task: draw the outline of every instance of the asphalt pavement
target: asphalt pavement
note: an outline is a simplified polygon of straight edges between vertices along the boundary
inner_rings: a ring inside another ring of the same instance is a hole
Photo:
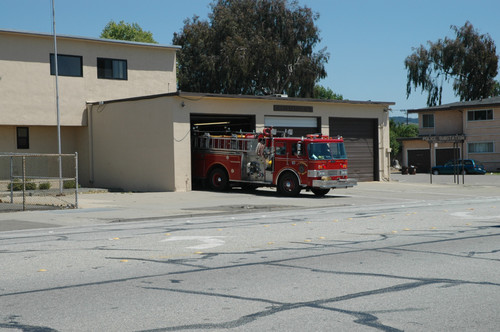
[[[80,209],[0,213],[2,267],[7,273],[0,274],[0,330],[47,331],[171,331],[175,330],[248,331],[278,330],[295,331],[372,331],[495,331],[500,325],[497,308],[500,298],[498,275],[498,253],[500,188],[498,175],[467,177],[466,184],[453,184],[453,178],[439,177],[430,185],[426,174],[404,175],[394,174],[392,181],[360,183],[354,188],[333,191],[321,199],[305,191],[297,198],[281,198],[274,190],[264,189],[249,193],[236,189],[223,193],[196,191],[180,193],[81,193]]]
[[[245,213],[284,210],[298,210],[337,206],[350,206],[376,204],[388,204],[397,201],[406,202],[428,200],[440,200],[460,196],[465,199],[480,196],[500,196],[500,175],[489,174],[459,176],[460,184],[457,184],[457,178],[450,175],[433,176],[430,185],[430,174],[404,175],[393,173],[390,181],[380,182],[361,182],[354,188],[333,190],[323,198],[317,198],[310,192],[303,191],[299,197],[292,198],[280,197],[273,188],[260,188],[252,192],[248,192],[235,188],[227,192],[194,191],[188,192],[119,193],[101,192],[90,192],[79,195],[79,209],[50,210],[46,211],[4,212],[0,214],[0,231],[5,231],[38,228],[73,226],[153,220],[157,219]]]

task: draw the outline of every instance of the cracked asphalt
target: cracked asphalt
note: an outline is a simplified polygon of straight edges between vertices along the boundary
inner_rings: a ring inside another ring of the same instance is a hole
[[[355,189],[335,192],[322,199],[315,199],[307,193],[296,199],[283,199],[266,190],[250,194],[235,190],[229,193],[208,193],[114,194],[84,198],[82,210],[39,211],[0,214],[0,225],[11,225],[0,233],[0,331],[376,331],[496,331],[500,326],[499,304],[500,300],[500,192],[494,183],[460,186],[399,181],[395,183],[366,183]]]

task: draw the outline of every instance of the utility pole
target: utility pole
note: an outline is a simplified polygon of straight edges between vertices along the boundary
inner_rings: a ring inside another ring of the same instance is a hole
[[[59,185],[60,195],[63,191],[62,174],[61,143],[60,115],[59,102],[58,75],[58,61],[57,42],[56,33],[55,10],[55,0],[52,0],[53,35],[54,39],[54,56],[55,74],[56,96],[57,123],[57,130],[58,148],[59,178]]]

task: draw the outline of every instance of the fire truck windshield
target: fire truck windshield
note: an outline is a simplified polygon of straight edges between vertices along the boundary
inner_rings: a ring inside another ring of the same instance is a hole
[[[307,146],[308,150],[309,159],[314,160],[324,160],[343,159],[347,158],[344,147],[344,143],[311,143]]]

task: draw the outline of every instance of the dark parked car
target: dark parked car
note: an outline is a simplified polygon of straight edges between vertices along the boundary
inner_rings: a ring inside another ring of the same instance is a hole
[[[456,163],[453,161],[448,161],[443,165],[439,165],[431,168],[434,175],[443,174],[485,174],[486,172],[483,165],[479,164],[476,160],[470,159],[460,160]]]

